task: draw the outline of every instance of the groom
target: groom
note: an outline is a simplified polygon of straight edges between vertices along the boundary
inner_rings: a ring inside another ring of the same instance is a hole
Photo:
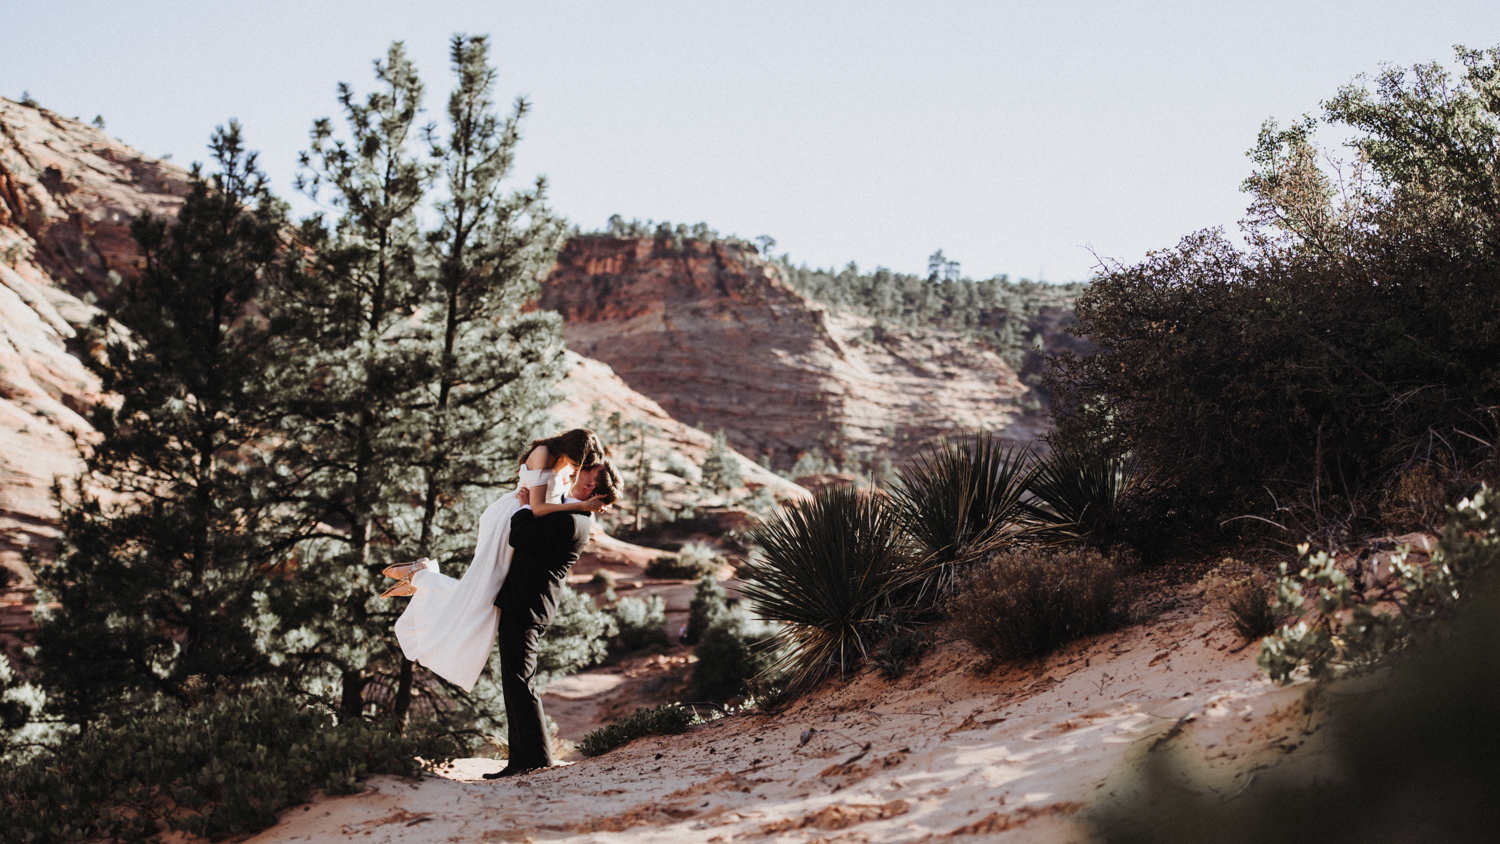
[[[494,602],[500,610],[498,638],[500,647],[502,688],[509,725],[509,762],[502,771],[483,775],[487,779],[509,777],[554,765],[546,730],[542,705],[534,686],[539,639],[553,619],[568,570],[578,559],[589,540],[593,517],[587,512],[555,512],[539,518],[525,506],[512,517],[509,541],[514,550],[510,571]],[[607,506],[616,500],[621,482],[618,472],[608,462],[578,472],[567,500],[586,500],[592,496],[600,497]],[[529,489],[520,488],[520,503],[529,507]]]

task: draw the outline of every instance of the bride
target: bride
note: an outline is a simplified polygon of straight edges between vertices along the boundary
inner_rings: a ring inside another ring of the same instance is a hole
[[[395,623],[395,633],[405,656],[467,691],[472,689],[486,664],[496,637],[498,610],[493,602],[508,572],[513,554],[508,539],[512,517],[521,506],[515,490],[494,501],[481,516],[473,561],[460,580],[441,573],[436,562],[426,559],[386,568],[384,574],[401,580],[381,597],[412,597],[412,601]],[[601,497],[562,504],[562,493],[569,488],[574,471],[598,465],[606,456],[600,440],[588,429],[573,429],[553,437],[533,441],[521,466],[518,488],[528,488],[532,511],[539,516],[564,510],[596,512],[605,506]]]

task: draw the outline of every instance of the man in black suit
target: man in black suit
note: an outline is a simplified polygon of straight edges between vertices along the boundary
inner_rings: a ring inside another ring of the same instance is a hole
[[[554,616],[568,570],[577,561],[589,539],[593,519],[589,513],[562,511],[539,517],[524,507],[512,517],[509,542],[514,550],[511,567],[494,603],[500,610],[498,642],[500,648],[502,689],[508,720],[509,763],[502,771],[483,775],[488,779],[508,777],[554,765],[542,705],[534,686],[539,640]],[[579,471],[569,494],[572,501],[600,497],[607,506],[615,501],[622,481],[613,466],[606,463]],[[528,504],[529,489],[521,488],[521,504]]]

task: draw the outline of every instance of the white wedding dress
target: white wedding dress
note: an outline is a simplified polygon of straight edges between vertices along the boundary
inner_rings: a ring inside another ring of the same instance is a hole
[[[441,573],[435,563],[413,574],[411,581],[416,590],[407,607],[395,624],[395,633],[405,656],[467,691],[473,688],[487,663],[496,638],[499,611],[493,602],[509,571],[513,550],[507,542],[511,518],[521,508],[514,490],[493,502],[480,517],[474,560],[460,580]],[[522,467],[518,486],[546,488],[546,501],[558,503],[571,480],[572,470],[532,470]]]

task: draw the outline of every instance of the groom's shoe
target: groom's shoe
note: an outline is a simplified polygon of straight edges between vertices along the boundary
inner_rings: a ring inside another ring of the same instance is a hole
[[[491,780],[503,778],[507,778],[525,774],[544,769],[543,766],[530,767],[513,765],[508,765],[499,772],[486,773],[482,775],[484,779]]]

